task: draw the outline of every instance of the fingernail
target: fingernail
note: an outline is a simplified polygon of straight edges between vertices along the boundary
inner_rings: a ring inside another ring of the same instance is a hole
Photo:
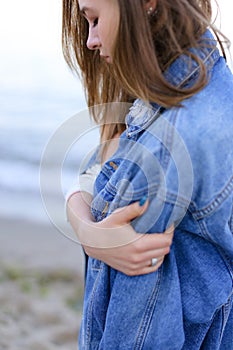
[[[145,203],[147,199],[147,196],[143,196],[140,200],[139,202],[139,206],[143,206]]]

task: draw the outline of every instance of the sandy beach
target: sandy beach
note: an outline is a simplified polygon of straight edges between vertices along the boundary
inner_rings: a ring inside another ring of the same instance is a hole
[[[83,292],[83,255],[81,247],[65,237],[51,224],[43,224],[29,221],[9,220],[1,217],[0,224],[0,349],[19,350],[72,350],[77,349],[77,338],[81,316]]]

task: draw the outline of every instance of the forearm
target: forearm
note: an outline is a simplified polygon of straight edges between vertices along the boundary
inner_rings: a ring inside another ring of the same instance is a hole
[[[140,215],[147,209],[148,203],[141,208],[137,202],[128,207],[123,208],[99,223],[96,223],[90,212],[90,204],[92,200],[92,196],[88,193],[84,192],[76,192],[68,199],[67,206],[67,214],[71,225],[87,255],[102,261],[116,269],[130,276],[153,272],[162,264],[164,257],[169,251],[173,236],[171,233],[162,235],[139,235],[135,232],[130,224],[131,220]],[[151,266],[151,258],[157,258],[158,262],[156,266]]]
[[[94,219],[92,215],[91,216],[90,206],[92,199],[92,195],[89,193],[80,191],[75,193],[68,199],[67,206],[67,216],[70,223],[74,231],[78,238],[81,243],[86,241],[87,237],[84,237],[88,234],[87,233],[85,228],[89,225],[94,222]]]

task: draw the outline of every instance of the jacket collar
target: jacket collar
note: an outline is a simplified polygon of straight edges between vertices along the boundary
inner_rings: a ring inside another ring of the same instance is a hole
[[[145,129],[156,119],[161,115],[165,108],[154,102],[149,103],[140,99],[136,99],[126,117],[126,123],[127,129],[126,131],[128,138]],[[176,87],[180,87],[187,88],[192,87],[197,80],[199,75],[199,64],[189,56],[185,55],[181,55],[172,63],[164,73],[164,77],[168,82]],[[206,67],[208,76],[210,75],[212,68],[219,58],[220,56],[219,52],[216,46],[216,41],[210,31],[208,29],[205,34],[202,36],[203,48],[190,49],[189,52],[198,56]]]

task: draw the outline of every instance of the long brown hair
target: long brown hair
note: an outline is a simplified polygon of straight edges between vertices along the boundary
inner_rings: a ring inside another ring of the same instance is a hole
[[[108,65],[100,58],[99,53],[88,49],[86,45],[88,34],[88,24],[85,18],[80,14],[78,0],[63,0],[63,50],[66,61],[72,70],[81,75],[89,107],[112,102],[129,102],[136,98],[141,98],[147,101],[157,102],[164,107],[178,106],[184,99],[193,95],[202,89],[207,84],[207,75],[203,61],[189,51],[190,47],[199,47],[204,44],[199,40],[208,27],[212,28],[221,46],[221,42],[216,31],[211,23],[212,12],[211,0],[157,0],[156,13],[149,17],[145,10],[145,0],[118,0],[120,12],[120,20],[112,64]],[[164,77],[163,73],[170,63],[182,54],[188,55],[198,62],[200,69],[199,79],[192,88],[186,89],[169,84]],[[93,118],[99,123],[105,124],[108,115],[107,111],[97,114],[93,108]],[[124,129],[121,124],[121,126],[113,125],[108,126],[109,130],[107,134],[111,139],[114,132]],[[122,114],[119,118],[119,123],[124,121]]]

